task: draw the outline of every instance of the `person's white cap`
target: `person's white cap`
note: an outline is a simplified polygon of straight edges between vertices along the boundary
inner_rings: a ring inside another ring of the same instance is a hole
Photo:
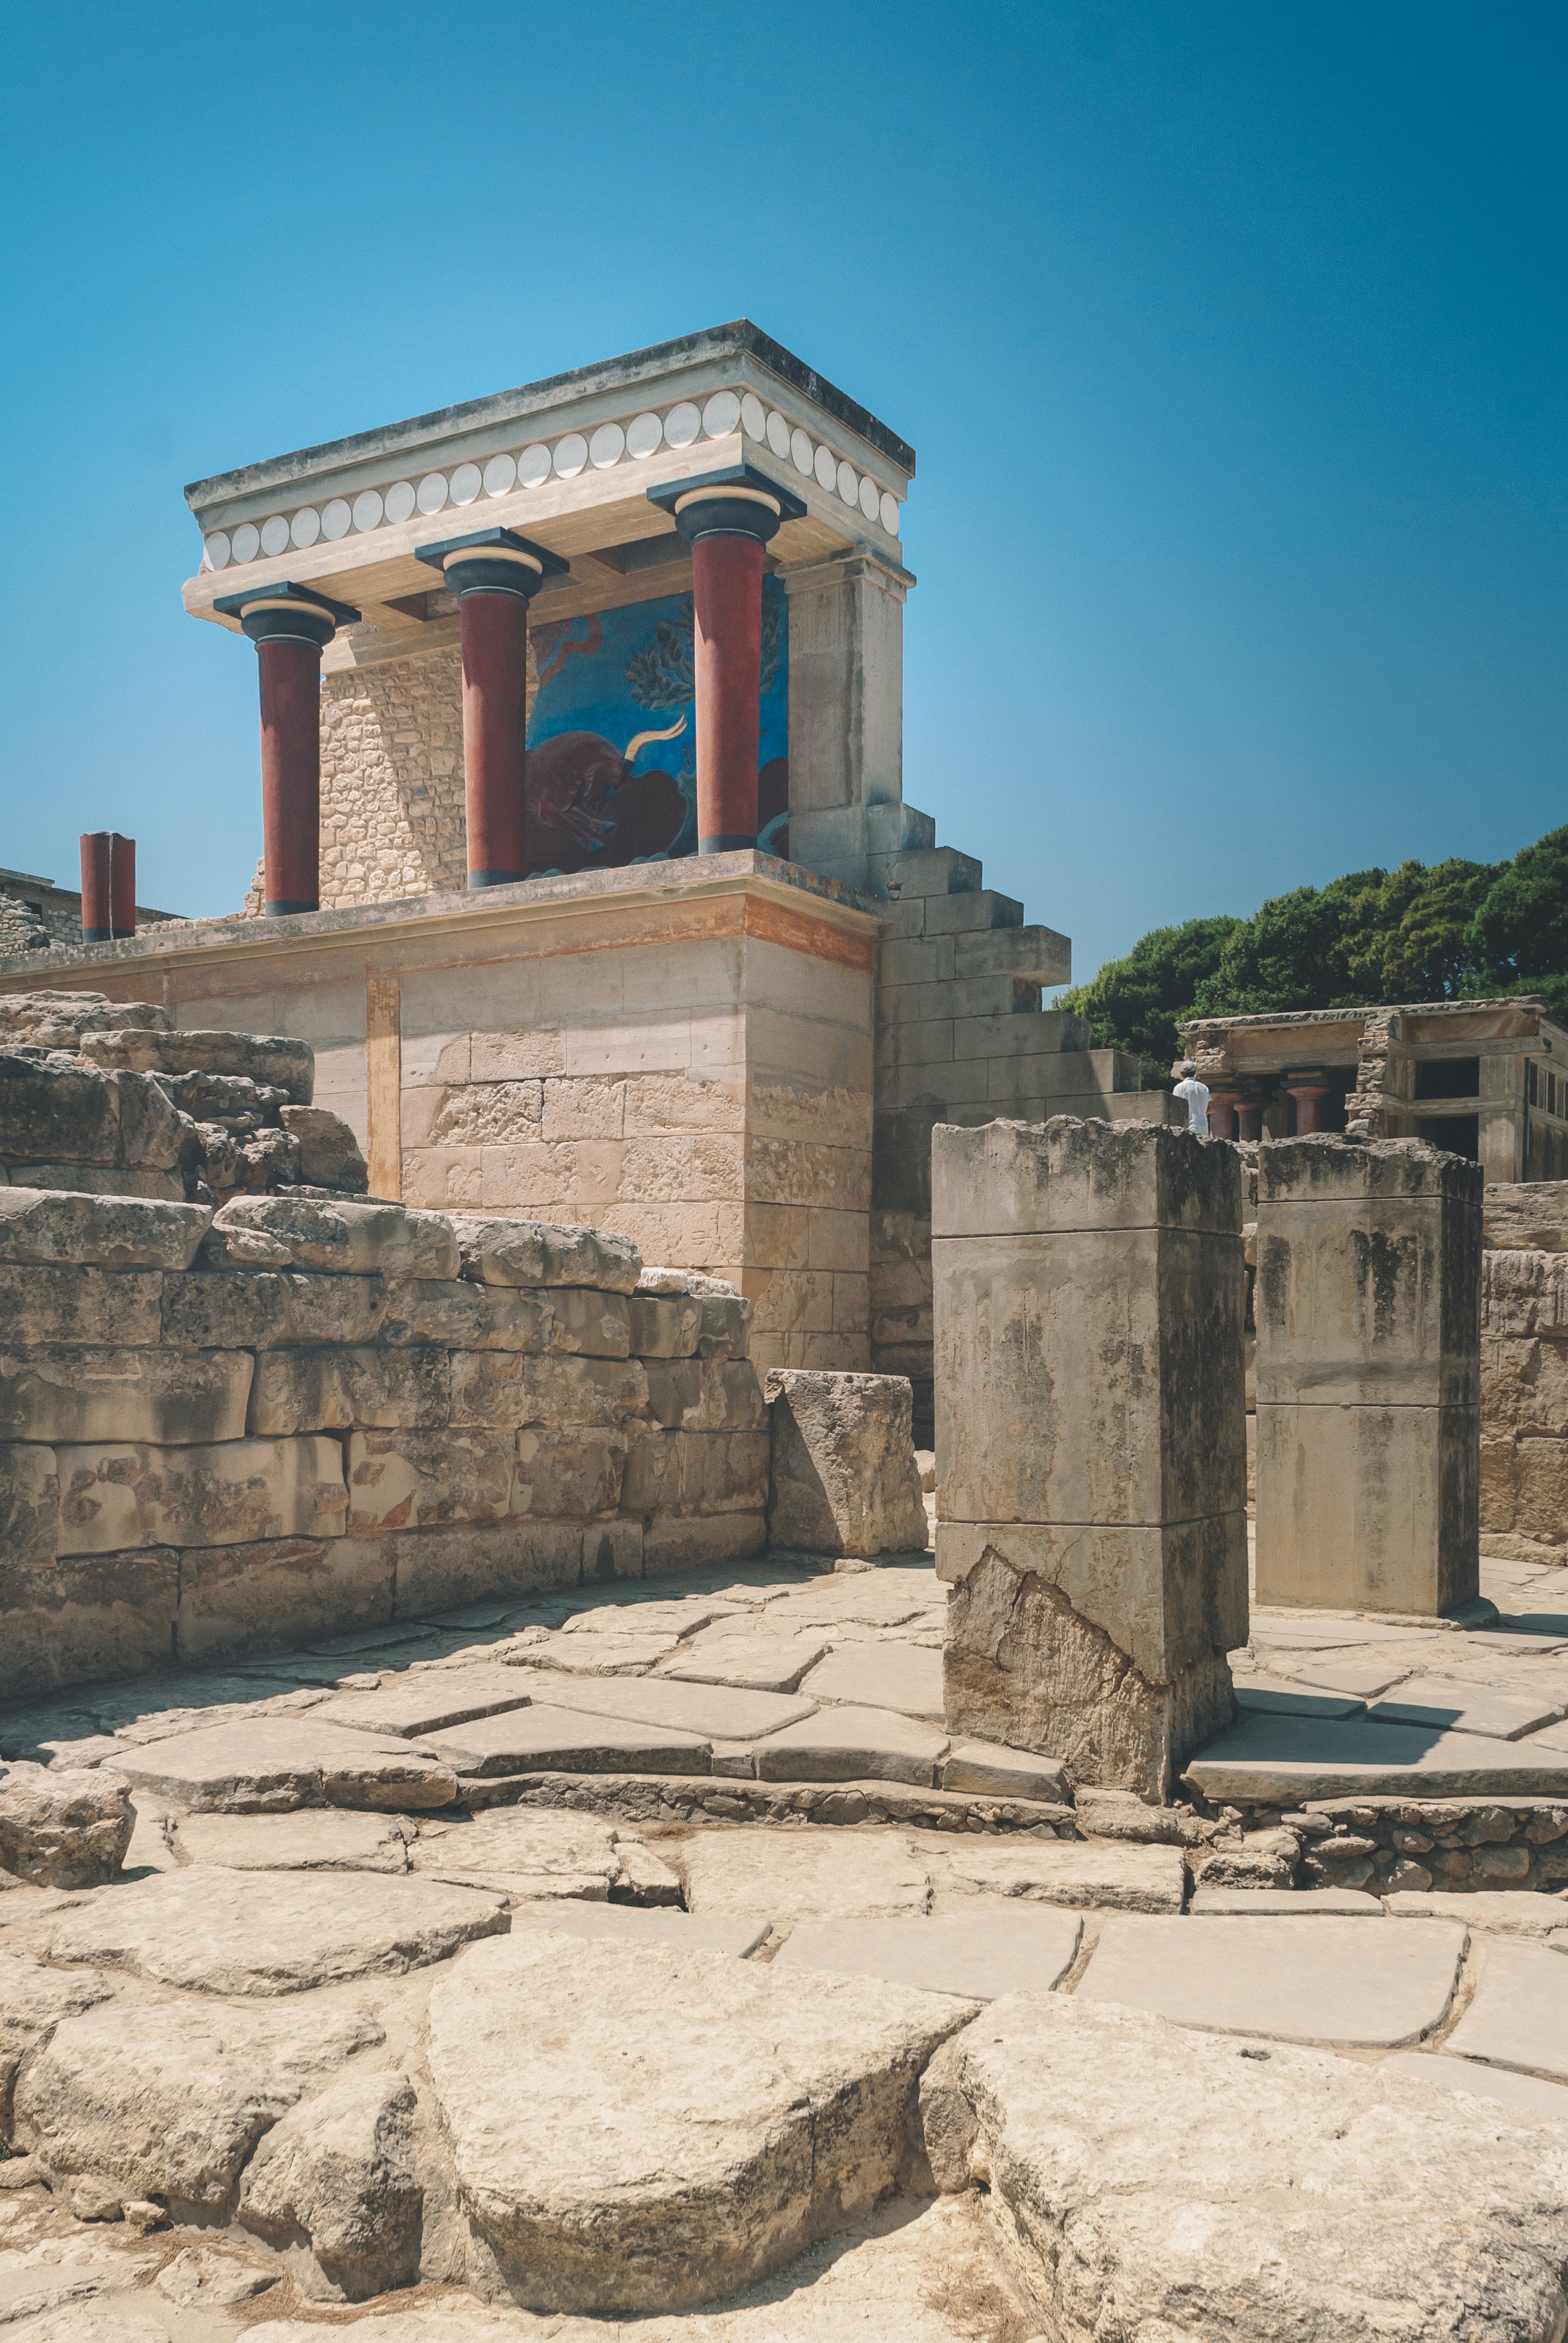
[[[1181,1071],[1184,1076],[1193,1074],[1195,1071],[1195,1062],[1191,1061],[1184,1061],[1182,1064]]]

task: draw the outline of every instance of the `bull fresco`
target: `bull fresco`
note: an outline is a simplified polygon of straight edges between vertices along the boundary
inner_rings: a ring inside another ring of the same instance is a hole
[[[688,594],[538,626],[530,630],[538,685],[529,724],[526,789],[526,844],[531,875],[621,866],[697,852],[692,598]],[[788,856],[788,602],[777,578],[763,580],[759,798],[759,842],[766,851]]]

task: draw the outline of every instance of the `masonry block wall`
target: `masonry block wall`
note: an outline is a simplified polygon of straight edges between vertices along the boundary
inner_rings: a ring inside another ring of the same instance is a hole
[[[1484,1192],[1481,1343],[1480,1527],[1485,1551],[1520,1560],[1560,1561],[1568,1538],[1568,1182],[1540,1182],[1489,1188]]]
[[[611,1233],[300,1198],[239,1198],[224,1208],[12,1187],[0,1188],[0,1307],[9,1339],[0,1360],[0,1696],[289,1644],[492,1594],[650,1574],[763,1552],[769,1471],[768,1416],[748,1349],[750,1305],[715,1281],[643,1270],[636,1246]]]

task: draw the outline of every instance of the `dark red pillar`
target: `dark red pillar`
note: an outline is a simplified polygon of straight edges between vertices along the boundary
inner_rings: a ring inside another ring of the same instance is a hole
[[[698,851],[704,856],[757,846],[761,615],[763,550],[785,520],[803,517],[807,508],[800,498],[750,466],[743,465],[648,491],[649,498],[668,513],[692,549],[694,587],[694,653]]]
[[[82,928],[84,942],[97,942],[136,935],[135,841],[116,832],[83,833],[80,840],[82,887]]]
[[[1256,1095],[1243,1095],[1239,1105],[1240,1138],[1244,1142],[1256,1142],[1261,1141],[1264,1101]]]
[[[1322,1102],[1328,1093],[1329,1087],[1320,1072],[1287,1073],[1282,1085],[1295,1103],[1296,1112],[1295,1136],[1316,1134],[1321,1129]]]
[[[359,611],[289,582],[222,598],[213,605],[219,613],[237,618],[242,630],[256,646],[259,679],[266,916],[278,916],[319,909],[320,658],[339,626],[358,622]]]
[[[417,558],[441,570],[446,584],[458,598],[461,633],[467,884],[474,890],[513,882],[528,876],[532,862],[526,834],[527,649],[529,604],[548,576],[569,574],[567,562],[515,532],[498,528],[418,548]]]

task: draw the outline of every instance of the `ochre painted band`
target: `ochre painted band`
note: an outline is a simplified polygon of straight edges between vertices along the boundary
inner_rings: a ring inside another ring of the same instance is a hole
[[[475,546],[447,553],[443,558],[443,572],[456,564],[483,560],[511,561],[528,567],[542,577],[544,565],[538,558],[519,549],[497,546]]]
[[[762,492],[741,486],[731,486],[693,490],[677,498],[672,508],[674,514],[678,515],[689,506],[700,502],[739,500],[759,503],[777,516],[781,516],[782,508],[779,500]]]
[[[241,608],[240,616],[242,619],[256,610],[268,609],[286,610],[333,623],[330,612],[315,604],[299,599],[273,597],[246,601]]]

